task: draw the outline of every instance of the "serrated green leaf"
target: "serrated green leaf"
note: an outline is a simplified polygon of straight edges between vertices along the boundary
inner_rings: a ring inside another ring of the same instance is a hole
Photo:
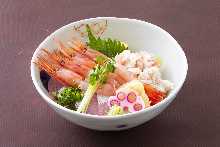
[[[107,56],[111,58],[116,56],[116,55],[120,53],[124,50],[127,49],[123,43],[117,40],[113,40],[109,38],[107,39],[101,39],[100,37],[96,38],[92,33],[91,29],[90,29],[89,25],[86,25],[86,28],[89,40],[88,44],[91,48],[103,53],[104,54]]]

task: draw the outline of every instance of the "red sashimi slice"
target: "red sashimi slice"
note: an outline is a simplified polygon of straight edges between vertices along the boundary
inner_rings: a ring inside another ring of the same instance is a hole
[[[97,97],[95,94],[92,98],[92,99],[88,107],[87,112],[89,114],[97,115],[98,111],[98,104]]]
[[[94,95],[88,108],[87,112],[88,114],[99,115],[105,115],[107,112],[109,108],[107,104],[108,103],[98,104],[97,97],[97,95]]]

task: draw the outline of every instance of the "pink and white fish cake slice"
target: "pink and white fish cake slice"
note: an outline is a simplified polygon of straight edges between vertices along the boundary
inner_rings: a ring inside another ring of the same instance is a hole
[[[145,104],[144,101],[141,96],[139,96],[134,92],[124,93],[126,92],[119,92],[115,95],[117,96],[113,96],[109,97],[108,102],[108,106],[110,107],[114,105],[117,105],[122,107],[125,112],[132,112],[130,113],[134,112],[139,111],[145,108]]]

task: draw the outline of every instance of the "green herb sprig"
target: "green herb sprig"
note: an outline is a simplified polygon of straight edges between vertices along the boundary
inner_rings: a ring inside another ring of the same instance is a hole
[[[114,62],[112,59],[107,59],[109,60],[104,61],[104,63],[100,65],[101,64],[97,64],[95,68],[90,72],[89,79],[89,83],[88,87],[80,104],[77,110],[77,112],[84,113],[86,112],[93,96],[99,86],[105,83],[107,79],[108,74],[112,72],[114,72],[115,67],[114,66],[115,63]],[[102,59],[100,58],[99,58],[100,60]]]
[[[96,38],[93,34],[91,30],[91,29],[87,23],[86,28],[87,32],[89,41],[88,42],[88,46],[102,53],[111,58],[114,57],[118,54],[127,49],[127,45],[126,44],[121,42],[121,41],[110,39],[111,38],[105,39],[101,39],[100,37]]]

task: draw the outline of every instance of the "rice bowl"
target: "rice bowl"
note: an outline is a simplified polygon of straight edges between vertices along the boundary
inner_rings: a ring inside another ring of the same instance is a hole
[[[160,68],[164,79],[170,80],[173,84],[173,88],[169,92],[166,97],[161,101],[151,106],[136,112],[123,114],[124,115],[110,116],[102,116],[80,113],[73,111],[58,104],[54,101],[52,97],[44,87],[40,78],[40,69],[32,61],[31,65],[31,73],[33,82],[37,90],[45,101],[59,114],[65,118],[79,125],[89,128],[99,130],[119,130],[131,128],[147,121],[158,115],[161,112],[170,104],[175,97],[178,92],[181,88],[185,80],[187,72],[188,67],[186,58],[184,53],[178,43],[166,32],[160,28],[152,24],[143,21],[132,19],[123,18],[103,17],[98,17],[100,18],[95,18],[83,20],[71,23],[59,29],[46,38],[39,46],[35,52],[32,59],[34,61],[42,48],[48,48],[50,52],[56,47],[54,44],[54,38],[62,39],[63,42],[67,41],[72,38],[72,32],[73,28],[81,24],[94,23],[107,20],[108,22],[108,27],[104,33],[102,34],[104,38],[109,38],[107,37],[115,38],[123,42],[127,43],[132,52],[136,52],[145,51],[158,55],[164,61]],[[139,110],[140,107],[135,107]],[[140,101],[141,105],[143,103]],[[179,71],[178,73],[175,71]]]

